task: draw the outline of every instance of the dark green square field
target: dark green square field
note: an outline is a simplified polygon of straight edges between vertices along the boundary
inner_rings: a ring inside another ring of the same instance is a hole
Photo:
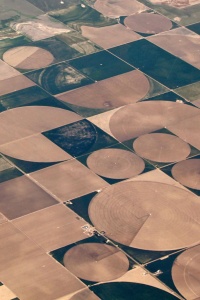
[[[70,61],[69,64],[78,70],[92,79],[97,81],[101,80],[127,72],[132,71],[134,68],[124,62],[106,51],[103,51],[96,53],[76,59]]]
[[[169,88],[174,89],[186,85],[193,83],[200,80],[200,70],[192,66],[178,58],[166,51],[147,41],[143,39],[138,41],[117,47],[110,49],[110,52],[137,68]]]

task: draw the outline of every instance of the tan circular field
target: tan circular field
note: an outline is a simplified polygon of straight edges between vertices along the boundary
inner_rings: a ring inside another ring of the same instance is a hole
[[[48,66],[49,65],[53,62],[54,58],[52,54],[48,51],[42,48],[31,46],[21,46],[19,47],[11,48],[3,54],[3,60],[10,65],[16,68],[28,70],[26,69],[37,69]]]
[[[120,149],[111,148],[109,149],[103,149],[93,152],[87,159],[87,164],[89,168],[97,174],[107,178],[118,179],[123,179],[132,177],[137,175],[141,173],[145,168],[145,164],[143,160],[132,152]]]
[[[133,144],[133,148],[138,155],[149,160],[159,162],[174,162],[179,161],[184,159],[189,155],[191,150],[189,145],[185,142],[179,138],[173,135],[161,133],[154,133],[150,134],[142,135],[135,140]]]
[[[172,176],[180,183],[190,188],[199,190],[200,188],[200,159],[190,159],[192,160],[188,160],[182,161],[173,166],[172,171]]]
[[[159,100],[161,101],[146,101],[138,103],[127,105],[119,110],[113,114],[110,120],[109,125],[111,131],[115,138],[121,142],[135,138],[139,136],[165,127],[166,126],[170,125],[194,116],[198,113],[198,109],[184,104],[180,104],[175,102],[165,101]]]
[[[190,300],[195,299],[200,299],[200,245],[197,246],[185,251],[181,254],[178,257],[175,261],[172,268],[172,275],[173,281],[175,285],[178,290],[185,298]]]
[[[148,34],[154,34],[170,30],[172,27],[172,22],[167,18],[161,15],[156,14],[152,13],[141,13],[139,14],[135,14],[127,17],[124,21],[125,26],[137,32]]]
[[[134,181],[119,183],[111,186],[104,189],[93,198],[89,206],[89,217],[96,228],[101,231],[105,231],[105,235],[115,241],[128,246],[140,249],[157,251],[172,250],[189,246],[200,240],[199,234],[200,230],[199,217],[200,219],[200,209],[198,197],[187,191],[167,184],[152,182],[146,182]]]
[[[83,279],[96,282],[113,280],[121,276],[128,270],[129,266],[129,262],[126,256],[121,252],[115,248],[106,244],[90,243],[75,246],[67,251],[64,257],[63,261],[66,268],[76,276]]]

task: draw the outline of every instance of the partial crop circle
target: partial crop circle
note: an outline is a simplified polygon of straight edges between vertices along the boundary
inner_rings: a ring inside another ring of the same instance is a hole
[[[192,248],[185,251],[181,254],[178,256],[173,265],[172,270],[172,277],[175,285],[179,292],[187,299],[200,299],[200,247],[199,245],[197,246]]]
[[[200,159],[192,159],[188,160],[182,161],[173,166],[172,171],[171,169],[172,175],[173,177],[181,184],[190,188],[199,190],[200,188]]]
[[[15,47],[8,50],[3,54],[3,60],[10,65],[16,68],[27,70],[30,69],[37,69],[45,67],[49,65],[53,62],[54,58],[52,54],[48,51],[42,48],[37,47],[33,46],[21,46],[19,47]]]

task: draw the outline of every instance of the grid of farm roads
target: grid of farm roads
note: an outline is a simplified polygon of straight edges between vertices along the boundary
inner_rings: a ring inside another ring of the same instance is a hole
[[[161,299],[166,300],[179,299],[196,300],[200,298],[200,96],[200,0],[62,0],[0,0],[0,206],[0,300],[82,300]]]

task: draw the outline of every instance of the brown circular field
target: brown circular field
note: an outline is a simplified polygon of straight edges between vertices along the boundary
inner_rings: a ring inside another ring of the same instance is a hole
[[[187,191],[170,185],[156,182],[134,181],[115,184],[104,189],[93,198],[89,206],[89,217],[96,228],[101,231],[105,231],[105,235],[115,241],[128,246],[140,249],[157,251],[172,250],[189,246],[199,241],[200,226],[198,221],[200,217],[200,209],[198,197]]]
[[[190,188],[199,190],[200,188],[200,159],[190,159],[192,160],[188,160],[182,161],[173,166],[172,171],[172,176],[180,183]]]
[[[126,256],[115,248],[106,244],[90,243],[75,246],[67,251],[64,257],[63,261],[66,268],[76,276],[83,279],[96,282],[113,280],[121,276],[128,270],[129,266],[129,262]]]
[[[170,30],[172,27],[172,22],[167,18],[161,15],[156,14],[152,13],[141,13],[139,14],[135,14],[127,17],[124,21],[125,26],[137,32],[148,34],[154,34]]]
[[[172,268],[172,275],[173,281],[176,287],[181,294],[187,299],[200,299],[200,245],[197,246],[185,251],[181,254],[178,257],[175,261]]]
[[[142,135],[135,140],[133,144],[133,148],[138,155],[149,160],[159,162],[174,162],[179,161],[184,159],[189,155],[191,150],[189,145],[185,142],[179,138],[173,135],[161,133],[152,133],[150,134]]]
[[[144,170],[145,164],[143,160],[132,152],[120,149],[110,148],[112,149],[103,149],[93,152],[87,159],[87,164],[89,168],[97,174],[107,178],[120,179],[130,178],[139,174]]]
[[[159,100],[161,101],[146,101],[138,103],[127,105],[119,110],[113,114],[110,120],[109,125],[111,131],[115,138],[121,142],[132,139],[144,134],[163,128],[168,125],[173,124],[191,117],[197,114],[198,109],[184,104],[180,104],[175,102],[165,101]]]
[[[3,54],[3,60],[10,65],[16,68],[23,69],[37,69],[48,66],[49,65],[53,62],[54,58],[52,54],[48,51],[42,48],[31,46],[21,46],[19,47],[11,48]]]

